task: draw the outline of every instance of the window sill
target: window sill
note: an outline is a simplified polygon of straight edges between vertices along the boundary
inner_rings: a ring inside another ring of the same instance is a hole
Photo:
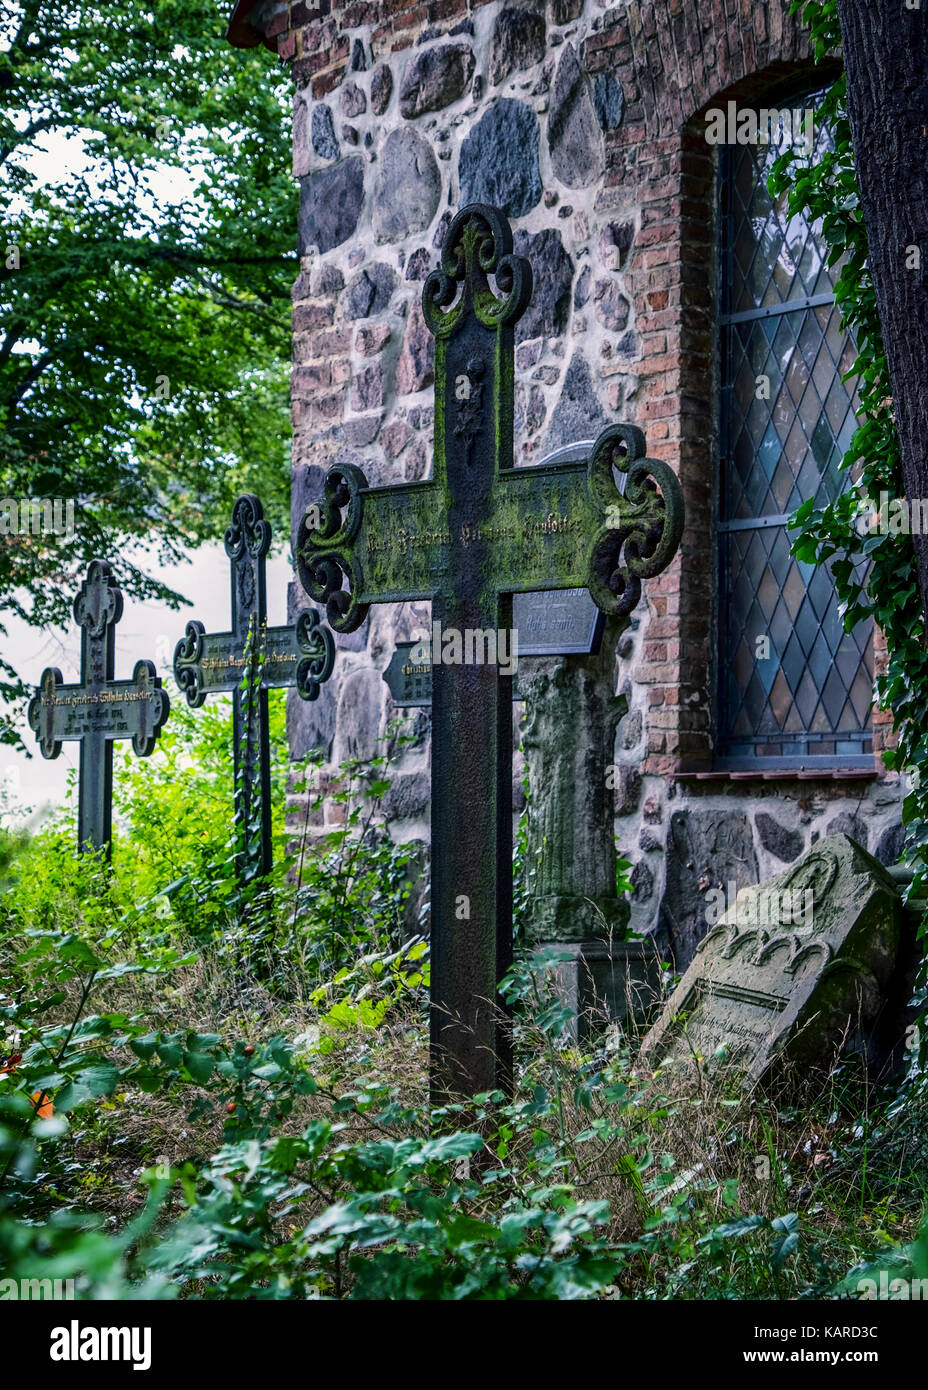
[[[793,768],[761,770],[714,770],[692,771],[681,769],[674,772],[671,778],[676,782],[697,782],[772,781],[785,782],[801,780],[824,780],[837,781],[877,779],[887,771],[883,765],[875,762],[872,767],[840,768]]]

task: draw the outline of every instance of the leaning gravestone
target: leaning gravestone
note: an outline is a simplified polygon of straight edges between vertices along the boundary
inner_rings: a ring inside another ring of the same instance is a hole
[[[901,943],[901,910],[895,886],[887,870],[845,835],[826,837],[790,869],[761,885],[743,889],[702,943],[662,1015],[643,1041],[638,1064],[650,1070],[698,1060],[711,1070],[736,1070],[748,1084],[761,1080],[774,1064],[784,1060],[802,1069],[829,1065],[845,1040],[864,1044],[886,999]]]

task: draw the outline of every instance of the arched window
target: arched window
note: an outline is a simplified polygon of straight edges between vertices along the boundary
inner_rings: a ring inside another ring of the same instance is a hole
[[[716,752],[720,768],[872,765],[872,738],[869,715],[873,673],[872,623],[845,634],[829,570],[792,560],[786,520],[799,503],[812,496],[820,506],[834,499],[849,482],[838,466],[855,428],[852,384],[840,380],[853,362],[854,348],[841,330],[832,290],[839,271],[827,269],[824,245],[804,216],[788,217],[784,200],[772,200],[766,180],[782,145],[761,143],[720,147],[720,457],[718,522],[719,616]],[[822,151],[829,137],[815,121],[816,151]],[[790,107],[812,106],[815,98],[791,99]]]

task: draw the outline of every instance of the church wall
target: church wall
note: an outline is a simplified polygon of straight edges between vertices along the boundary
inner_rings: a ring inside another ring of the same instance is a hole
[[[688,952],[701,929],[704,892],[718,882],[746,883],[777,872],[822,835],[843,827],[884,860],[896,857],[900,793],[892,775],[716,774],[712,767],[716,477],[715,164],[700,115],[719,100],[754,101],[788,75],[811,68],[807,45],[785,2],[667,0],[604,7],[591,0],[439,1],[412,7],[403,0],[359,0],[345,6],[274,0],[252,7],[249,22],[292,68],[294,83],[294,173],[301,185],[300,272],[293,291],[293,518],[320,495],[323,473],[332,463],[356,463],[374,485],[420,478],[428,473],[432,433],[432,346],[418,303],[453,212],[468,200],[501,204],[514,224],[516,249],[534,262],[536,293],[517,331],[516,459],[526,464],[617,419],[640,425],[650,455],[669,461],[681,477],[688,519],[679,559],[651,583],[620,646],[618,682],[631,706],[616,735],[616,828],[622,853],[634,863],[633,927],[659,927]],[[338,637],[337,674],[312,706],[290,699],[289,732],[294,756],[321,744],[330,762],[371,753],[396,716],[381,675],[398,640],[427,632],[428,605],[374,607],[359,633]],[[407,712],[412,742],[403,752],[386,805],[397,837],[428,839],[428,713]],[[875,748],[884,747],[886,720],[875,714]]]

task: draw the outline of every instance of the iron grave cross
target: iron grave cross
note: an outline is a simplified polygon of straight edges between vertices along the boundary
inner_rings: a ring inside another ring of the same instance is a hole
[[[302,699],[314,700],[333,669],[334,645],[331,633],[319,624],[319,613],[305,608],[292,625],[267,628],[266,559],[273,533],[258,498],[251,493],[238,497],[225,538],[225,548],[231,562],[231,631],[209,635],[200,621],[188,621],[185,637],[175,647],[174,676],[192,708],[201,707],[209,693],[233,692],[233,723],[236,813],[245,849],[239,867],[245,879],[268,874],[272,864],[269,724],[267,690],[295,686]]]
[[[511,960],[512,835],[511,824],[512,679],[481,655],[512,622],[512,593],[586,587],[604,613],[627,615],[640,598],[641,579],[661,572],[672,559],[682,531],[683,507],[679,484],[667,464],[643,458],[645,438],[637,428],[617,424],[601,433],[588,460],[516,469],[513,465],[514,325],[530,300],[531,266],[512,252],[511,229],[498,210],[474,204],[460,210],[445,235],[440,268],[430,274],[422,290],[425,318],[436,339],[433,479],[396,487],[370,487],[358,467],[334,465],[326,475],[324,505],[305,516],[298,535],[297,560],[301,582],[314,600],[325,603],[330,626],[345,633],[359,627],[371,603],[432,599],[432,614],[431,981],[432,1091],[437,1103],[506,1085],[510,1064],[508,1030],[497,996],[497,982]],[[616,485],[613,468],[626,473],[624,496]]]
[[[80,740],[78,850],[110,850],[112,815],[113,741],[131,738],[136,755],[149,756],[170,711],[169,699],[150,660],[136,662],[131,680],[114,681],[115,629],[123,613],[123,598],[105,561],[93,560],[73,605],[74,620],[82,628],[80,684],[65,684],[58,668],[45,668],[38,691],[29,704],[28,719],[46,759],[58,758],[63,740]]]

